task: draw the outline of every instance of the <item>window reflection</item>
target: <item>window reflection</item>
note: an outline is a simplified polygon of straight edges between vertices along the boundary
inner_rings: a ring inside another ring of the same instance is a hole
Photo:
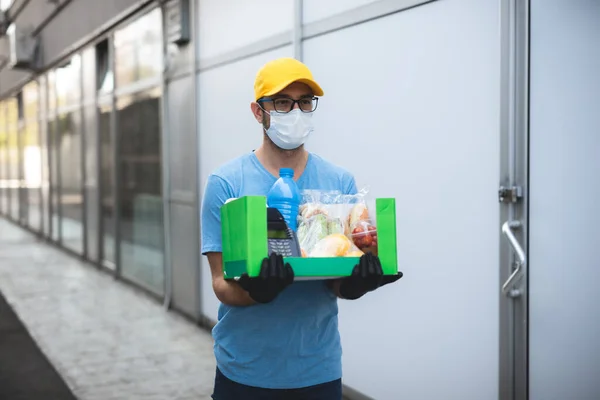
[[[161,180],[161,139],[160,116],[160,89],[153,90],[119,98],[117,104],[120,160],[119,169],[120,180],[119,185],[121,244],[121,256],[123,274],[153,289],[159,293],[163,292],[164,267],[163,262],[163,204]]]
[[[16,98],[11,98],[7,100],[5,112],[7,125],[7,174],[8,178],[6,184],[7,189],[9,214],[16,221],[19,217],[19,205],[18,200],[19,192],[19,157],[18,134],[18,104]]]
[[[156,9],[150,13],[139,21],[140,25],[140,30],[138,38],[139,44],[138,50],[140,54],[138,58],[138,69],[139,79],[143,79],[159,75],[161,73],[162,61],[162,45],[161,14],[159,9]]]
[[[46,132],[48,139],[48,153],[50,168],[49,167],[50,197],[50,216],[51,238],[57,242],[59,240],[60,222],[60,217],[59,196],[60,192],[59,179],[59,155],[58,151],[59,145],[59,135],[58,135],[55,121],[56,105],[56,75],[55,71],[48,72],[47,86],[48,110],[46,122]]]
[[[24,113],[24,129],[22,133],[22,159],[24,200],[27,204],[28,215],[27,218],[29,226],[35,230],[41,230],[41,177],[42,167],[41,150],[39,141],[38,116],[38,87],[37,82],[32,82],[24,87],[23,91]]]
[[[118,61],[115,66],[116,78],[117,85],[121,86],[129,84],[133,82],[137,79],[136,74],[136,67],[135,69],[137,53],[136,55],[135,41],[126,41],[118,46],[115,45],[115,56]]]
[[[8,9],[9,9],[13,2],[13,0],[0,0],[0,11],[4,11]]]
[[[115,231],[116,227],[115,220],[116,216],[115,211],[114,184],[114,164],[113,160],[114,146],[111,135],[111,117],[112,105],[104,105],[99,107],[98,112],[98,122],[100,142],[100,150],[101,202],[101,213],[103,232],[103,246],[102,250],[103,256],[103,260],[112,263],[116,263],[115,254]]]
[[[55,122],[52,117],[49,117],[46,129],[48,137],[50,168],[49,172],[50,188],[50,214],[51,238],[57,242],[59,239],[60,220],[59,217],[60,214],[59,201],[60,188],[59,183],[59,164],[58,155],[59,141]]]
[[[159,76],[161,72],[162,64],[162,31],[161,14],[160,9],[155,9],[115,33],[115,48],[116,66],[115,64],[116,82],[119,88],[136,81]]]
[[[61,222],[61,241],[64,246],[78,253],[83,253],[83,217],[84,213],[83,194],[82,130],[81,109],[81,55],[75,54],[67,65],[56,70],[55,84],[58,109],[56,124],[57,151],[58,155],[60,196],[59,195]]]
[[[61,232],[63,245],[79,253],[83,252],[83,196],[81,146],[81,123],[80,110],[59,115],[57,121],[60,138],[60,167],[61,173],[60,177],[61,193],[60,192],[62,220]]]
[[[7,158],[8,138],[5,110],[5,102],[0,102],[0,212],[4,214],[8,209],[8,186],[7,188],[8,175],[6,171]]]
[[[96,45],[95,51],[96,61],[96,75],[97,79],[96,86],[98,93],[111,93],[114,88],[114,77],[112,65],[110,58],[109,39],[104,39]]]
[[[71,58],[70,62],[65,66],[56,70],[55,86],[56,90],[57,107],[59,108],[65,106],[76,104],[80,98],[81,90],[81,56],[77,54]]]
[[[42,172],[41,173],[41,187],[42,209],[44,233],[49,236],[51,235],[50,228],[50,199],[49,164],[47,123],[46,124],[47,112],[47,86],[46,88],[47,80],[45,76],[41,76],[39,79],[39,116],[40,140]]]
[[[48,74],[47,80],[48,96],[48,109],[52,111],[53,110],[55,110],[56,106],[56,94],[55,85],[56,75],[54,71],[50,71]],[[48,118],[52,115],[49,113]]]

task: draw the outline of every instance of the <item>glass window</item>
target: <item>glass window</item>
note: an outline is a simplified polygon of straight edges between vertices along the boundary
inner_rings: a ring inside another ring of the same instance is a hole
[[[19,216],[19,157],[18,130],[18,104],[16,98],[11,98],[7,101],[6,108],[7,134],[7,156],[8,180],[7,184],[8,188],[9,214],[14,220],[18,220]]]
[[[48,137],[48,143],[49,149],[48,154],[50,165],[49,173],[50,215],[51,238],[56,241],[58,241],[60,237],[60,205],[59,198],[60,194],[59,175],[59,156],[58,152],[59,144],[59,136],[57,132],[57,125],[55,121],[52,117],[49,117],[46,124],[46,130]]]
[[[39,140],[38,105],[39,107],[38,94],[38,83],[34,81],[25,86],[23,90],[24,118],[24,126],[22,136],[23,186],[24,194],[28,212],[27,220],[30,227],[38,232],[41,228],[41,174],[42,170],[41,149]]]
[[[12,0],[0,0],[0,11],[4,11],[9,9],[14,1]]]
[[[163,226],[163,199],[161,181],[161,154],[160,87],[149,91],[119,98],[117,104],[118,108],[117,112],[119,145],[119,184],[121,251],[121,267],[123,275],[142,284],[158,293],[164,293]]]
[[[135,31],[136,26],[135,23],[116,33],[115,34],[115,65],[116,85],[121,87],[134,82],[137,80],[136,72],[137,57]]]
[[[17,138],[18,161],[18,187],[17,192],[18,200],[18,220],[21,224],[26,225],[28,224],[27,217],[28,219],[28,207],[27,190],[24,179],[24,137],[25,133],[24,112],[23,93],[21,92],[16,95],[18,111]]]
[[[115,216],[114,181],[113,177],[115,167],[113,162],[114,144],[111,135],[111,119],[112,105],[101,105],[98,109],[98,126],[100,138],[101,178],[100,188],[101,198],[101,210],[103,237],[102,247],[103,261],[108,261],[107,266],[112,267],[116,263],[115,254],[115,231],[116,227]]]
[[[55,82],[58,111],[56,122],[59,172],[61,229],[60,232],[62,245],[78,253],[83,253],[83,219],[84,211],[82,146],[81,89],[81,55],[74,55],[66,66],[57,69]],[[67,111],[61,106],[68,106]]]
[[[96,45],[95,49],[96,65],[96,88],[99,93],[109,93],[113,91],[114,87],[114,78],[110,56],[110,47],[108,39],[104,39]]]
[[[57,127],[55,119],[56,113],[56,75],[55,71],[49,71],[47,78],[47,89],[48,109],[46,121],[46,132],[48,139],[48,144],[49,172],[50,218],[50,229],[51,233],[50,237],[57,242],[60,237],[60,205],[59,198],[60,194],[59,175],[59,167],[60,163],[58,151],[59,147],[59,136],[57,132]]]
[[[41,157],[41,187],[42,209],[44,234],[47,236],[51,236],[50,225],[50,205],[49,156],[47,124],[47,86],[46,88],[47,81],[46,76],[40,76],[38,80],[39,96],[39,121]]]
[[[56,75],[54,71],[50,71],[48,74],[47,79],[48,97],[47,95],[48,103],[48,110],[53,111],[56,109],[56,87],[55,83],[56,79]],[[49,115],[47,116],[50,116],[50,112]]]
[[[5,102],[0,102],[0,213],[4,214],[7,212],[8,204],[8,188],[7,181],[8,177],[6,173],[7,163],[7,155],[8,142],[7,127],[5,113]]]
[[[118,87],[122,87],[139,80],[160,76],[162,69],[162,18],[160,9],[154,9],[154,10],[134,21],[125,27],[115,33],[115,63],[116,83]]]
[[[81,120],[80,109],[69,113],[60,114],[57,119],[57,124],[60,147],[59,155],[60,159],[60,199],[62,244],[66,247],[79,253],[83,253],[83,189],[81,153]]]
[[[81,97],[81,56],[78,55],[73,56],[68,64],[56,70],[56,79],[55,81],[57,108],[74,105],[78,103]]]
[[[151,12],[139,20],[138,45],[137,49],[139,53],[137,66],[139,79],[144,79],[160,75],[162,68],[163,51],[162,46],[162,25],[160,9],[156,9]]]

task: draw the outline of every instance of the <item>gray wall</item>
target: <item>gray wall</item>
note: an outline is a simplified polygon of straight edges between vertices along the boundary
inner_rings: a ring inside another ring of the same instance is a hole
[[[133,10],[139,6],[150,2],[145,0],[61,0],[59,4],[66,4],[62,10],[47,23],[39,33],[43,68],[51,65],[69,52],[80,46],[94,34],[130,9]],[[45,0],[30,0],[15,21],[17,27],[26,27],[37,30],[40,26],[51,14],[56,7]],[[30,78],[31,74],[25,71],[11,70],[5,67],[0,72],[0,98],[4,96],[24,83]],[[0,39],[0,54],[6,55],[8,50],[6,36]],[[21,0],[12,5],[11,11],[17,8],[25,1]]]
[[[166,167],[168,176],[166,194],[169,225],[165,224],[168,234],[168,262],[171,266],[171,280],[172,296],[171,303],[173,307],[195,319],[200,319],[199,280],[200,275],[198,211],[198,170],[197,166],[198,148],[195,114],[196,83],[194,70],[195,66],[195,52],[194,41],[178,48],[174,45],[170,45],[166,62],[168,67],[165,76],[167,87],[164,99],[166,103],[166,119],[164,136],[169,138],[164,144],[168,159]],[[194,15],[194,2],[190,2],[191,8],[190,16]],[[190,37],[195,38],[193,31]]]

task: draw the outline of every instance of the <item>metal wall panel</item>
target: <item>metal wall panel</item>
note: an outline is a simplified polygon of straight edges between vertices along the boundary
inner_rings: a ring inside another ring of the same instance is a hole
[[[190,42],[188,45],[180,46],[173,44],[167,44],[167,69],[166,76],[168,80],[177,79],[183,75],[187,75],[193,72],[193,65],[191,65],[193,58],[193,42]]]
[[[172,279],[172,304],[174,308],[188,315],[193,318],[197,318],[199,314],[199,296],[198,283],[199,271],[198,252],[199,241],[197,235],[197,217],[195,209],[192,205],[171,202],[170,207],[171,229],[171,257]]]
[[[364,5],[378,1],[379,0],[330,0],[326,1],[316,0],[303,0],[303,23],[306,24],[314,22]]]
[[[291,31],[293,26],[294,10],[294,1],[260,0],[249,1],[245,0],[198,0],[198,38],[199,54],[201,59],[213,58],[278,34],[287,34],[291,37]]]
[[[254,99],[253,84],[256,73],[263,64],[275,58],[294,55],[292,46],[287,46],[282,48],[206,71],[199,74],[199,147],[200,189],[202,194],[208,175],[223,163],[259,147],[263,137],[261,125],[256,122],[250,109],[250,104]],[[205,316],[216,321],[219,302],[213,291],[210,269],[206,256],[201,256],[201,296],[202,311]]]
[[[600,1],[532,0],[530,11],[530,120],[529,257],[529,400],[600,400],[600,291],[597,286],[600,279],[600,215],[597,202],[600,197],[600,116],[598,112],[600,103]]]
[[[436,2],[304,41],[304,59],[325,92],[313,119],[316,128],[307,145],[309,149],[354,172],[359,187],[369,185],[371,197],[395,197],[397,201],[397,233],[399,268],[406,276],[397,283],[367,295],[358,301],[340,301],[340,330],[344,353],[344,384],[378,400],[415,399],[495,399],[498,395],[499,248],[497,188],[500,162],[499,157],[499,7],[495,0],[451,0]],[[456,196],[466,182],[465,196]],[[386,38],[394,38],[392,46]]]
[[[198,184],[196,166],[197,151],[193,104],[190,100],[194,95],[194,75],[190,74],[184,78],[173,81],[168,84],[167,103],[169,162],[169,187],[170,191],[168,195],[170,219],[171,271],[172,302],[174,307],[193,317],[197,317],[199,311],[198,292],[199,266],[198,253],[199,241],[197,228],[198,216],[195,210],[195,203]]]
[[[190,100],[194,95],[193,75],[170,82],[168,86],[168,109],[170,158],[171,162],[170,169],[170,179],[171,196],[183,201],[182,196],[188,201],[193,201],[198,183],[194,179],[194,166],[197,153],[194,147],[196,142],[195,131],[193,124],[193,105]]]

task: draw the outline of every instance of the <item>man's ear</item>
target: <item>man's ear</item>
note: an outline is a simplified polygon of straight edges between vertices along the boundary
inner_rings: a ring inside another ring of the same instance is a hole
[[[257,121],[258,122],[262,124],[263,122],[263,114],[264,112],[260,106],[257,102],[252,102],[251,105],[251,110],[254,116]]]

